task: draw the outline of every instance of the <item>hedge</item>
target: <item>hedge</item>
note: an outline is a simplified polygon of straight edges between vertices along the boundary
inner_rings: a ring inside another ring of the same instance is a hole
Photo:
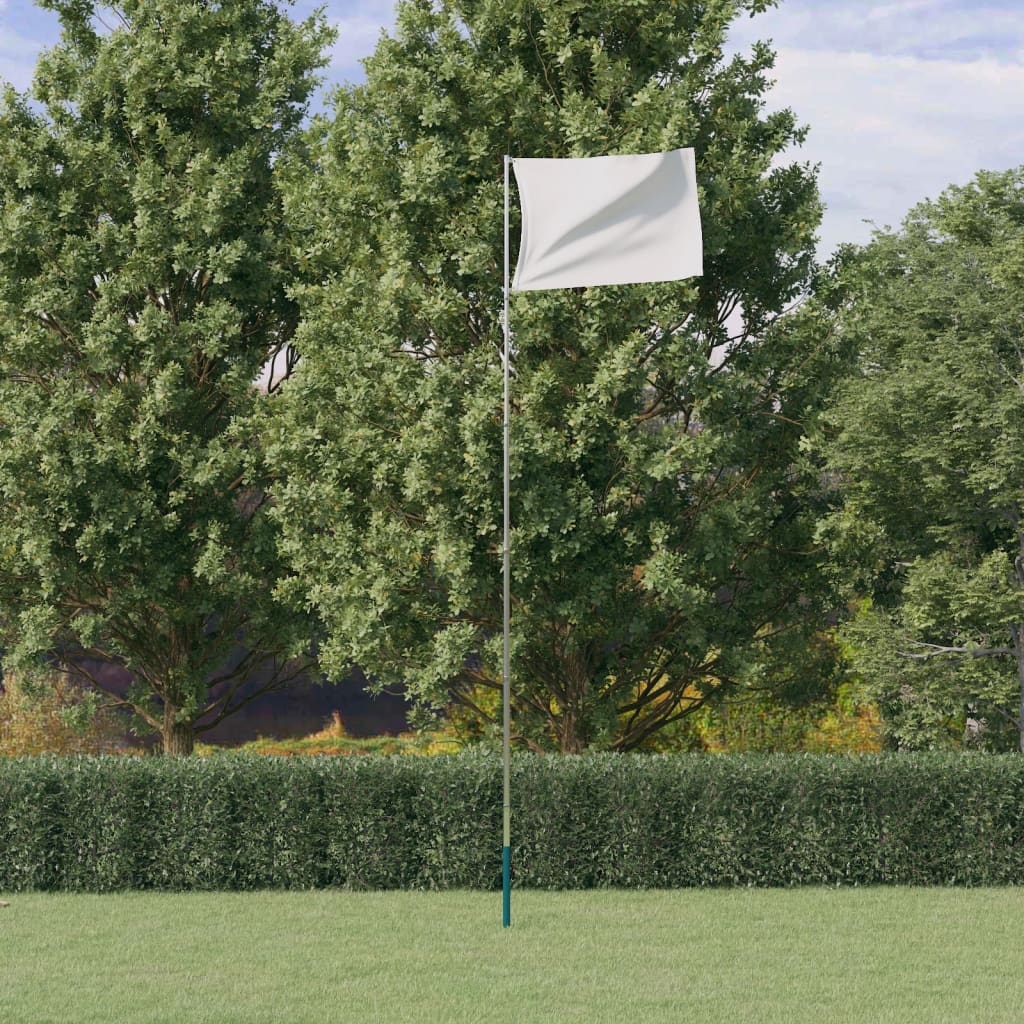
[[[608,754],[578,757],[516,755],[513,764],[513,857],[515,886],[540,888],[842,885],[867,884],[991,885],[1024,883],[1024,757],[1013,755],[889,755],[848,757],[824,755],[630,756]],[[444,757],[281,758],[231,755],[186,759],[103,757],[0,758],[0,891],[43,890],[104,891],[131,889],[228,890],[279,888],[497,888],[500,884],[501,766],[496,756],[468,754]]]

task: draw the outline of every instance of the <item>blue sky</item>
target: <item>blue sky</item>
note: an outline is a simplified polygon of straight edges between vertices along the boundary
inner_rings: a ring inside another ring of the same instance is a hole
[[[730,43],[746,49],[755,39],[772,39],[778,58],[769,107],[791,107],[811,130],[806,144],[791,156],[820,164],[820,184],[827,209],[821,231],[820,254],[825,257],[840,241],[864,242],[870,237],[870,223],[896,226],[910,207],[925,197],[934,198],[949,183],[966,183],[978,169],[1001,170],[1024,164],[1024,9],[1019,0],[784,0],[778,8],[735,24]],[[393,0],[338,0],[323,5],[341,35],[331,55],[328,84],[361,79],[360,59],[371,52],[380,32],[392,24]],[[27,89],[38,50],[57,40],[57,17],[25,0],[0,0],[0,78]],[[314,0],[298,0],[293,10],[300,18],[319,5]]]

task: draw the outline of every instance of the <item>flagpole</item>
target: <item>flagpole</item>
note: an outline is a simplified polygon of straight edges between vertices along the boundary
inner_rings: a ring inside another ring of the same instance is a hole
[[[507,153],[504,157],[504,290],[503,411],[503,657],[503,780],[502,925],[507,928],[511,923],[510,765],[510,542],[509,511],[510,478],[509,465],[510,426],[509,375],[510,348],[509,301],[509,171],[511,159]]]

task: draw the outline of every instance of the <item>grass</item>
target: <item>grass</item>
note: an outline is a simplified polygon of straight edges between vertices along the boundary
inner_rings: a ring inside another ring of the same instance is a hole
[[[244,753],[277,756],[328,755],[341,756],[350,756],[376,754],[414,754],[423,752],[423,744],[408,736],[379,736],[364,738],[343,737],[339,738],[314,736],[305,738],[282,739],[263,737],[227,748],[209,744],[197,744],[195,752],[200,755],[209,755],[227,750]]]
[[[636,1022],[889,1024],[1020,1022],[1024,989],[1020,954],[1024,891],[880,888],[642,892],[514,892],[512,929],[501,930],[499,893],[378,893],[122,894],[118,895],[14,894],[0,911],[0,1019],[11,1024],[392,1024],[488,1024],[492,1022],[583,1024]]]
[[[282,739],[263,737],[229,748],[200,743],[196,744],[195,752],[200,755],[208,755],[220,752],[225,749],[252,754],[279,756],[326,755],[349,756],[376,754],[394,754],[425,755],[457,752],[463,745],[453,732],[442,730],[420,734],[407,733],[356,738],[348,735],[339,712],[335,711],[322,730],[301,738]]]

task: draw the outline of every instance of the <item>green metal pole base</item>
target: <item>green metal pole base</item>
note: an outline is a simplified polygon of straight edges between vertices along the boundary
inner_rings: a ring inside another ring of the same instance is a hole
[[[502,851],[502,872],[503,894],[503,910],[502,921],[503,927],[510,927],[511,921],[511,851],[509,846],[503,846]]]

